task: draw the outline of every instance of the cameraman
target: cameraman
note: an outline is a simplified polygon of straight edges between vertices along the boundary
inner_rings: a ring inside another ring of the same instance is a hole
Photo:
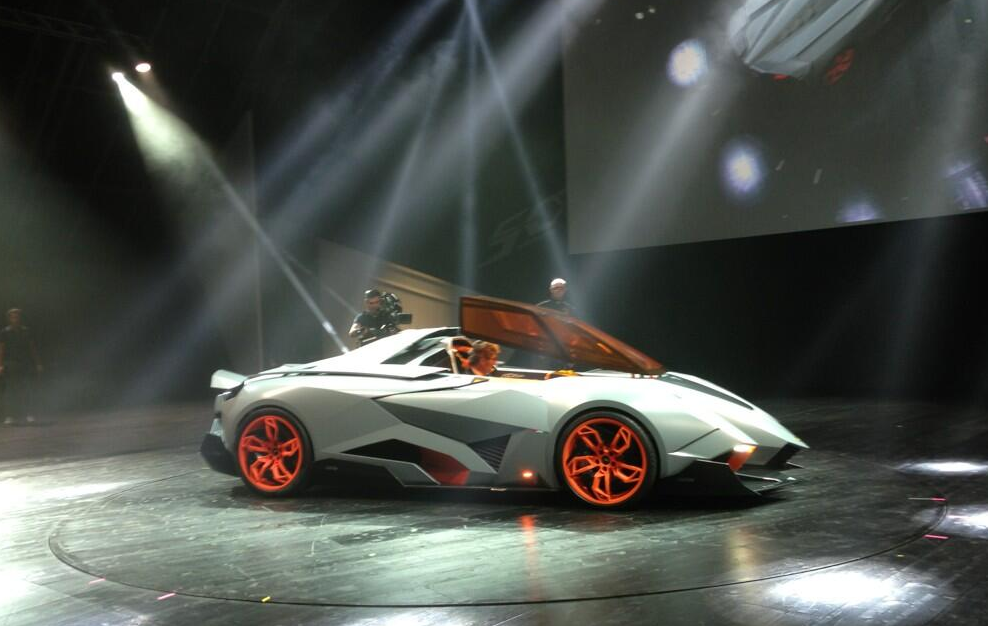
[[[361,346],[377,339],[395,334],[399,331],[398,323],[407,323],[404,318],[409,316],[400,316],[401,306],[394,294],[382,294],[378,289],[370,289],[364,292],[364,311],[356,316],[349,331],[349,337],[356,338]]]

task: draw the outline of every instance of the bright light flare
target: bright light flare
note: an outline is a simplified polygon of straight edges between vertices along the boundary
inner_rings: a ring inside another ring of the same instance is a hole
[[[530,470],[524,470],[522,473],[522,477],[527,480],[531,480],[534,476],[534,472]]]
[[[125,78],[123,74],[119,72],[115,72],[112,76],[114,80],[117,84],[127,110],[136,115],[144,115],[148,113],[149,107],[147,96]]]
[[[838,606],[845,605],[854,605],[879,600],[892,599],[898,586],[890,580],[881,580],[853,572],[831,572],[805,576],[779,584],[773,589],[772,594],[784,599]]]
[[[703,45],[697,39],[689,39],[677,45],[670,54],[667,66],[667,73],[670,80],[675,84],[682,87],[688,87],[698,82],[706,73],[708,69],[707,53]]]
[[[948,516],[948,521],[953,525],[958,525],[969,531],[975,531],[976,536],[986,536],[984,531],[988,531],[988,507],[982,506],[966,506],[955,509],[952,514]]]
[[[142,62],[135,65],[135,70],[140,73],[146,73],[150,71],[151,67],[150,63]]]
[[[847,204],[839,210],[836,218],[839,223],[859,223],[872,221],[880,219],[883,216],[877,207],[867,200],[857,200]]]
[[[967,461],[946,461],[942,462],[926,462],[910,464],[901,469],[917,473],[932,474],[983,474],[988,473],[988,464],[965,462]]]
[[[728,191],[738,199],[745,199],[756,195],[761,188],[765,177],[766,171],[761,154],[752,142],[745,140],[738,140],[725,147],[722,159],[722,175]]]
[[[972,163],[964,162],[959,162],[948,168],[946,176],[953,188],[955,204],[962,210],[982,209],[988,207],[988,179],[983,172],[976,168]]]
[[[135,130],[137,140],[142,152],[154,167],[179,165],[183,168],[194,162],[197,143],[190,138],[190,133],[185,130],[184,126],[165,110],[159,106],[152,104],[148,97],[120,73],[118,78],[114,78]]]
[[[729,457],[727,463],[729,467],[732,471],[736,472],[747,462],[750,457],[756,450],[756,446],[749,444],[738,444],[733,447],[732,453]]]

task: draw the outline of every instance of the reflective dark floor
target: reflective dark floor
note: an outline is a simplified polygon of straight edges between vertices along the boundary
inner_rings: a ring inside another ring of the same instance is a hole
[[[551,624],[571,622],[602,624],[988,624],[988,411],[903,403],[818,401],[761,403],[813,447],[801,460],[800,482],[759,501],[657,498],[633,513],[596,513],[560,495],[416,491],[334,484],[297,499],[274,502],[253,497],[235,480],[205,469],[197,454],[197,441],[206,427],[208,408],[195,406],[48,418],[32,424],[0,427],[0,624]]]

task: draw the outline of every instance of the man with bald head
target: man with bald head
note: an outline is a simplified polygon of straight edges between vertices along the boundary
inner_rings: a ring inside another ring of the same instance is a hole
[[[565,315],[575,317],[576,313],[575,309],[565,298],[567,290],[567,283],[565,279],[561,278],[555,278],[550,283],[549,287],[550,299],[538,303],[538,306],[555,310]]]

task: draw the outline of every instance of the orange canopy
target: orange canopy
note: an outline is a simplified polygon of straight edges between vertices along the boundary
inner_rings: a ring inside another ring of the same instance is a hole
[[[503,299],[475,296],[467,296],[460,299],[460,323],[462,332],[467,336],[545,355],[560,361],[592,366],[605,369],[644,375],[658,375],[666,371],[659,362],[623,342],[584,322],[550,309]]]

